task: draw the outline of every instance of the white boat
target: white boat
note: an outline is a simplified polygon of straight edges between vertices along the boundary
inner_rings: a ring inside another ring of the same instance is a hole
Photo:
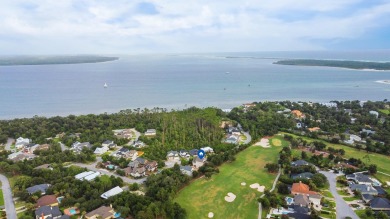
[[[107,88],[108,86],[106,82],[104,85],[104,88]]]

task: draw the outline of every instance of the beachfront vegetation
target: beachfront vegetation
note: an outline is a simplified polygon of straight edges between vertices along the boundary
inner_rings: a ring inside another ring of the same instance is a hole
[[[293,59],[289,60],[281,60],[274,63],[274,64],[287,65],[308,66],[315,66],[336,67],[354,69],[364,69],[385,70],[390,70],[390,62],[371,62],[363,61],[331,60],[325,60],[305,59]]]
[[[23,56],[5,57],[1,57],[0,60],[0,66],[19,65],[41,65],[62,64],[71,64],[90,63],[94,63],[112,61],[120,59],[116,57],[93,56],[91,55],[79,55],[77,56],[38,56],[40,57],[34,56]]]

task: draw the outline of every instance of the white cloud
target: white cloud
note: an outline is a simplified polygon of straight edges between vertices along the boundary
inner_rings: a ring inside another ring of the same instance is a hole
[[[363,0],[278,0],[208,1],[204,0],[194,1],[171,0],[171,1],[156,0],[146,1],[154,4],[158,13],[150,15],[138,12],[136,7],[140,0],[130,1],[123,0],[111,1],[87,0],[63,0],[59,1],[43,0],[38,1],[16,0],[0,2],[0,14],[1,18],[0,47],[4,48],[1,53],[87,53],[182,52],[237,51],[272,50],[292,50],[325,49],[323,41],[355,39],[372,30],[390,25],[386,18],[390,15],[390,3],[374,4],[367,3]]]

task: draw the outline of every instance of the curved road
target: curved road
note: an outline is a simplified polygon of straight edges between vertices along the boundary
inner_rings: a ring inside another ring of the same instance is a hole
[[[348,216],[352,218],[353,219],[360,219],[352,209],[337,192],[336,187],[336,179],[337,175],[335,173],[324,171],[320,171],[320,173],[324,174],[327,178],[329,182],[329,187],[330,191],[334,197],[335,198],[336,206],[337,219],[343,219]]]
[[[2,183],[2,189],[5,203],[5,207],[6,211],[7,219],[17,219],[16,209],[15,208],[13,200],[11,188],[8,180],[5,176],[0,174],[0,180]]]
[[[275,189],[277,182],[281,174],[282,168],[279,167],[279,169],[278,174],[273,183],[273,185],[270,191],[271,192]],[[261,219],[262,213],[262,205],[259,201],[259,210],[258,219]],[[264,197],[265,194],[262,194],[260,197],[262,197],[260,198]]]

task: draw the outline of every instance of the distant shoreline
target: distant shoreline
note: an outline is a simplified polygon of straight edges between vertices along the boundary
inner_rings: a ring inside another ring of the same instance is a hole
[[[367,71],[383,71],[390,70],[390,62],[378,62],[360,61],[338,60],[329,60],[307,59],[287,59],[285,60],[280,60],[273,63],[273,64],[284,65],[307,66],[330,67],[335,67]]]
[[[118,60],[118,57],[97,56],[91,55],[76,55],[72,56],[22,56],[4,57],[0,57],[0,66],[7,66],[30,65],[48,65],[69,64],[76,64],[97,63],[106,62]]]

